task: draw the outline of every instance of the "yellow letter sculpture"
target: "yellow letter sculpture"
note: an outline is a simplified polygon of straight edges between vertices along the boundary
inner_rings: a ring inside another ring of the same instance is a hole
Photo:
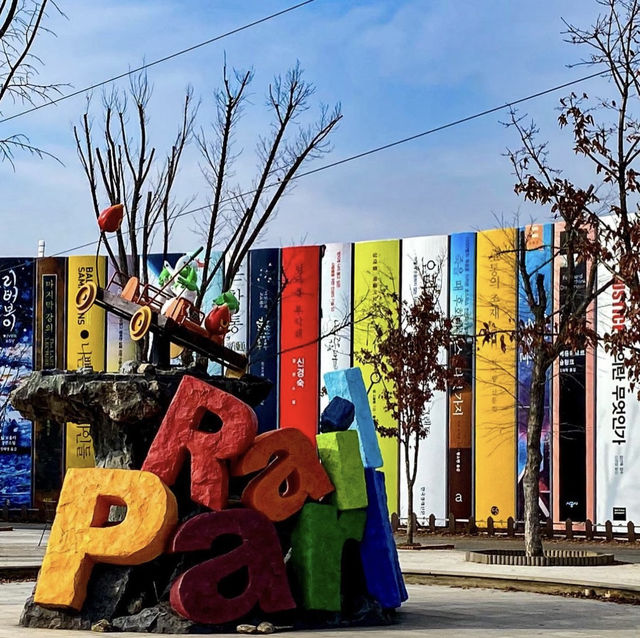
[[[142,471],[89,468],[85,469],[69,469],[66,474],[46,553],[37,583],[34,601],[42,606],[80,610],[85,600],[88,581],[94,564],[98,562],[122,565],[137,565],[154,559],[164,551],[166,543],[177,522],[177,504],[174,495],[154,473]],[[119,524],[106,527],[111,505],[127,506],[125,519]]]

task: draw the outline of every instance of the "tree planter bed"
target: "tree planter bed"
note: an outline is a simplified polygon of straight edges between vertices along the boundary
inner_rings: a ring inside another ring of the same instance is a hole
[[[484,564],[534,566],[595,566],[610,565],[614,563],[614,555],[582,550],[545,550],[543,556],[533,557],[527,557],[524,550],[479,550],[466,552],[465,561]]]

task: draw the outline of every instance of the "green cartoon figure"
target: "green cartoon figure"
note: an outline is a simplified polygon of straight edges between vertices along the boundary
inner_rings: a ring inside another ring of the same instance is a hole
[[[171,279],[170,290],[176,298],[184,298],[194,304],[199,290],[197,284],[198,276],[196,268],[189,263],[193,260],[193,255],[184,254],[176,263],[174,268],[165,260],[163,268],[159,276],[159,284],[164,287]]]

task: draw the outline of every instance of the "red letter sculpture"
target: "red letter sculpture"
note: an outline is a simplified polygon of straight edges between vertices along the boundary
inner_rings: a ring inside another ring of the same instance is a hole
[[[217,624],[232,621],[249,612],[258,601],[263,612],[271,613],[294,608],[295,604],[290,591],[281,549],[277,534],[273,525],[265,516],[252,510],[234,509],[202,514],[189,520],[178,529],[172,542],[170,552],[184,552],[210,550],[215,539],[223,535],[233,535],[239,537],[241,544],[230,551],[191,568],[178,577],[171,587],[170,600],[172,607],[181,615],[195,622],[210,624]],[[248,570],[248,585],[241,594],[227,598],[219,587],[221,580],[246,566]]]
[[[257,429],[257,419],[252,409],[240,400],[194,377],[184,376],[150,449],[142,469],[156,474],[168,485],[174,485],[188,452],[191,456],[191,500],[214,510],[225,508],[228,496],[228,474],[225,460],[239,456],[253,443]],[[214,433],[198,430],[209,411],[221,419],[222,426]]]

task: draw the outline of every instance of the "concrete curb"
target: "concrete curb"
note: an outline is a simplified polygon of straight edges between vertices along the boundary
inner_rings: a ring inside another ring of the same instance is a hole
[[[465,575],[441,573],[427,573],[407,572],[403,574],[406,584],[425,585],[437,585],[464,588],[468,587],[558,595],[571,595],[586,598],[598,598],[605,600],[635,604],[640,604],[640,588],[630,587],[615,587],[599,584],[585,584],[533,579],[529,578],[519,579],[473,575]]]

